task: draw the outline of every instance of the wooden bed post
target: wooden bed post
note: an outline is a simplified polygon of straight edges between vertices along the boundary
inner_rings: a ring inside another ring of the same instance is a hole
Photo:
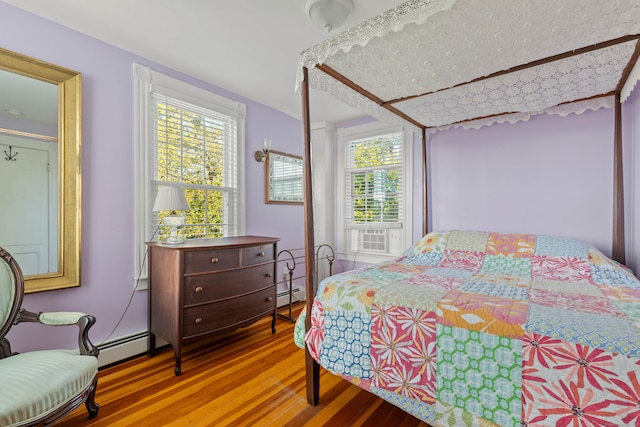
[[[423,219],[422,236],[426,235],[428,231],[428,191],[427,150],[427,137],[426,130],[423,126],[421,135],[422,137],[421,143],[422,149],[422,165],[423,187],[423,210],[422,208]]]
[[[307,332],[311,327],[311,311],[315,293],[313,280],[315,276],[314,268],[315,264],[314,259],[314,232],[312,187],[310,123],[308,69],[303,67],[302,97],[303,129],[304,137],[303,164],[304,174],[304,206],[305,266],[306,311],[305,328]],[[305,345],[306,388],[307,392],[307,400],[310,405],[316,406],[319,402],[319,365],[310,354],[308,349]]]
[[[612,258],[620,263],[625,264],[625,247],[624,224],[624,202],[623,179],[622,125],[622,113],[620,92],[616,90],[614,110],[615,111],[614,138],[614,198],[613,221],[613,239]]]
[[[625,216],[624,209],[624,187],[622,133],[622,105],[621,94],[624,87],[640,57],[640,41],[636,41],[636,45],[633,53],[627,65],[623,71],[622,75],[615,90],[614,105],[615,118],[614,125],[614,195],[613,218],[612,258],[620,263],[625,264],[625,235],[624,220]]]

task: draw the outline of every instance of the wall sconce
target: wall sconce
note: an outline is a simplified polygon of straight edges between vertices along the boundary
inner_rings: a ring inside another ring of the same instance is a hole
[[[270,149],[271,144],[271,140],[268,139],[264,139],[263,148],[261,151],[257,151],[254,153],[254,157],[256,161],[260,162],[264,162],[267,155]]]

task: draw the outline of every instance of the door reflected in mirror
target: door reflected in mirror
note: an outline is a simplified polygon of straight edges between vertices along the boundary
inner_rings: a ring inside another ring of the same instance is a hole
[[[77,72],[0,48],[0,179],[3,184],[0,189],[0,246],[9,251],[19,264],[25,276],[25,293],[80,286],[81,201],[80,176],[81,118],[81,74]]]
[[[302,157],[271,150],[267,153],[265,163],[265,203],[296,204],[303,204],[303,166]]]
[[[58,272],[58,89],[57,85],[0,69],[0,130],[0,180],[3,184],[0,208],[0,233],[2,247],[11,253],[18,263],[25,277]]]

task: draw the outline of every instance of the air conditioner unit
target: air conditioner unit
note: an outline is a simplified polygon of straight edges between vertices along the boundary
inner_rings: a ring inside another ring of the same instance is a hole
[[[370,252],[377,252],[384,253],[388,252],[388,229],[366,229],[364,230],[358,230],[358,245],[362,250]]]

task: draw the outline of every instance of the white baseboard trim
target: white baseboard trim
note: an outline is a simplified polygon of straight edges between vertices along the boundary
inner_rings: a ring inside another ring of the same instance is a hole
[[[121,337],[98,345],[100,352],[98,357],[99,367],[108,366],[135,356],[147,353],[148,349],[148,335],[147,331],[143,331],[129,335]],[[160,347],[169,343],[159,338],[156,338],[156,347]]]

